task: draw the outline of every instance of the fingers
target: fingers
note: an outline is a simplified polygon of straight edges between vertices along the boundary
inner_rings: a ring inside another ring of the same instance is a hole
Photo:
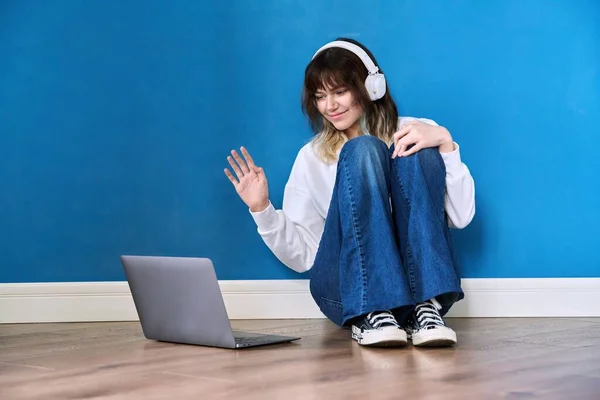
[[[402,156],[408,147],[412,144],[418,143],[418,138],[413,135],[407,135],[395,143],[395,148],[393,153],[392,158],[394,158],[398,156]]]
[[[405,152],[401,153],[399,153],[401,157],[404,157],[409,156],[417,152],[423,148],[423,146],[421,143],[417,143],[409,150]]]
[[[237,178],[237,181],[232,173],[227,169],[225,169],[225,173],[232,183],[236,184],[246,175],[253,173],[264,176],[264,172],[262,168],[256,166],[252,158],[246,148],[242,146],[240,149],[244,158],[244,159],[234,150],[231,151],[232,156],[228,156],[227,159]]]
[[[253,171],[259,178],[260,179],[266,180],[266,175],[265,177],[264,169],[260,167],[254,166],[253,167]]]
[[[411,131],[413,125],[409,123],[401,128],[400,130],[393,135],[393,140],[395,144],[395,149],[393,153],[392,158],[396,157],[400,154],[405,151],[406,147],[410,144],[408,137]]]
[[[228,156],[227,159],[229,163],[234,171],[239,181],[240,180],[241,180],[244,175],[244,174],[236,163],[231,156]]]
[[[251,168],[255,165],[253,160],[246,148],[242,146],[241,149],[243,155],[247,162],[249,167]]]
[[[235,186],[239,183],[227,168],[225,168],[224,171],[225,174],[234,186]]]
[[[416,135],[407,135],[396,143],[396,147],[392,156],[394,158],[399,156],[402,157],[413,153],[407,153],[406,150],[410,145],[416,145],[409,151],[412,151],[415,147],[420,146],[420,148],[423,148],[423,140]]]
[[[394,152],[392,156],[392,158],[395,158],[405,150],[406,146],[404,145],[397,145],[395,148]]]
[[[410,122],[405,125],[397,132],[393,136],[395,147],[392,158],[409,156],[419,151],[424,148],[432,147],[436,146],[436,133],[432,131],[432,126],[424,123],[424,122],[416,120]],[[406,150],[410,145],[414,145],[410,150]]]
[[[235,150],[232,150],[231,153],[233,156],[235,160],[239,165],[241,169],[241,171],[245,174],[249,173],[249,171],[248,167],[246,163],[239,155]]]
[[[411,131],[412,125],[405,125],[398,131],[393,135],[394,141],[395,142],[396,142],[400,139],[406,135]]]

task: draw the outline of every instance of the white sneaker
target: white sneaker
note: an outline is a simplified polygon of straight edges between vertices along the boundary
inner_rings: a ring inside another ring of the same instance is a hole
[[[368,314],[352,324],[352,338],[356,340],[359,344],[367,346],[402,346],[407,345],[407,333],[400,327],[392,313],[388,311],[376,311]]]
[[[439,312],[442,307],[436,299],[431,299],[423,303],[417,305],[411,318],[406,328],[409,338],[415,346],[432,347],[452,346],[457,343],[457,338],[456,334],[451,328],[447,327]]]

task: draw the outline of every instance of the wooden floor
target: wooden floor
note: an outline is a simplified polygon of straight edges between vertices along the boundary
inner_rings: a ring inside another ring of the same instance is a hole
[[[303,339],[297,342],[243,350],[229,350],[154,342],[144,338],[138,323],[96,323],[0,325],[0,399],[61,399],[286,399],[541,399],[600,399],[600,319],[575,318],[571,319],[448,319],[449,324],[458,332],[459,344],[454,348],[428,350],[411,347],[396,349],[373,349],[360,347],[350,339],[349,331],[339,329],[325,320],[232,321],[234,328],[240,330],[298,335]]]

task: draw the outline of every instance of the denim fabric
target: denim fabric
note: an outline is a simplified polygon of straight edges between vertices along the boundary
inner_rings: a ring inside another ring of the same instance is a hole
[[[443,305],[442,316],[457,301],[464,297],[457,272],[455,256],[445,211],[445,166],[438,149],[424,149],[411,156],[392,159],[393,147],[389,149],[383,141],[372,136],[360,136],[349,141],[343,146],[338,160],[336,180],[324,230],[314,264],[310,272],[310,288],[312,296],[323,313],[338,326],[347,326],[352,318],[377,310],[393,310],[401,322],[416,304],[434,297]]]

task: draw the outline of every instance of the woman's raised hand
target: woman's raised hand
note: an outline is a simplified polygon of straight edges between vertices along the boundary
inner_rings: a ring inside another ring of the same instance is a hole
[[[235,174],[235,177],[226,167],[224,170],[225,174],[229,179],[235,188],[237,193],[247,206],[254,212],[258,212],[267,208],[269,204],[268,183],[263,168],[256,166],[252,158],[246,149],[242,145],[241,150],[244,159],[234,150],[231,151],[231,156],[226,157]]]

